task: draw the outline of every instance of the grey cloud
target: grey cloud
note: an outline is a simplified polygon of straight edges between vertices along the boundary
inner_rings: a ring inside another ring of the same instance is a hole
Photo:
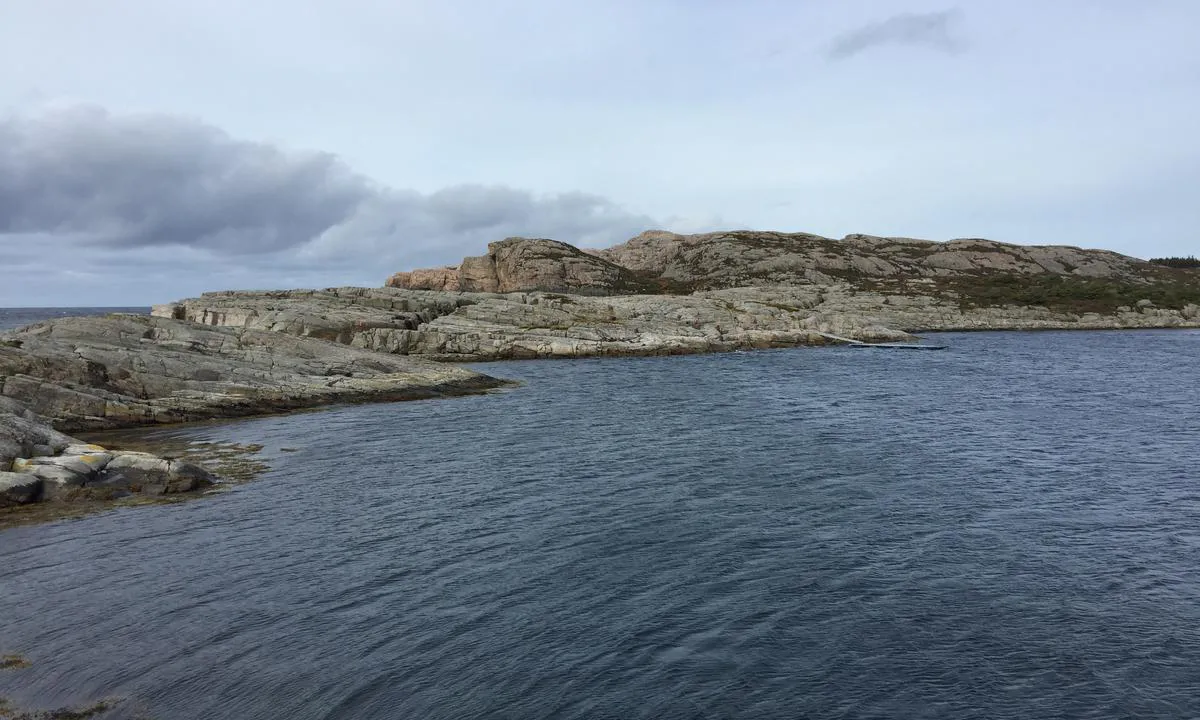
[[[354,175],[331,155],[318,153],[287,153],[269,145],[236,140],[216,129],[191,120],[159,115],[115,116],[97,108],[72,108],[34,117],[12,117],[0,123],[0,233],[45,233],[82,238],[106,246],[130,248],[165,245],[188,245],[235,254],[271,252],[301,243],[347,217],[373,192],[365,180]]]
[[[953,54],[963,50],[963,42],[956,36],[955,27],[961,14],[956,8],[944,11],[927,13],[905,13],[863,26],[838,38],[829,48],[826,56],[833,60],[846,59],[878,46],[890,44],[921,46]]]
[[[166,272],[173,266],[191,279],[235,276],[245,282],[248,271],[261,287],[296,278],[334,284],[371,278],[378,284],[390,272],[419,265],[457,261],[462,255],[482,252],[486,243],[511,235],[547,236],[585,245],[618,242],[656,224],[651,218],[628,212],[604,198],[577,192],[545,196],[501,186],[460,185],[429,194],[378,186],[329,154],[289,152],[271,145],[240,140],[196,120],[164,115],[116,115],[97,108],[70,108],[35,115],[0,118],[0,257],[48,256],[47,249],[77,262]]]
[[[568,193],[539,197],[528,192],[500,186],[462,185],[423,195],[409,191],[385,191],[365,202],[357,212],[343,223],[331,228],[302,251],[308,257],[339,265],[354,260],[344,252],[348,248],[374,256],[386,256],[401,248],[409,266],[455,261],[465,254],[480,254],[488,242],[514,235],[550,237],[581,245],[608,244],[626,239],[657,223],[647,216],[631,214],[603,197],[582,193]]]

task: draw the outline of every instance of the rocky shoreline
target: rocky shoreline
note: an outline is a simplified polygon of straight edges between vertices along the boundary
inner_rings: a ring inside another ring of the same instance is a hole
[[[211,327],[145,316],[117,315],[99,317],[58,319],[0,334],[0,525],[13,520],[11,511],[47,503],[64,506],[196,495],[212,487],[220,478],[200,464],[144,452],[111,450],[67,434],[275,413],[340,403],[436,398],[483,392],[506,385],[506,381],[423,359],[391,356],[316,339],[277,333]]]
[[[261,330],[321,338],[379,352],[459,362],[521,359],[684,354],[830,344],[821,332],[871,342],[911,340],[925,331],[1200,328],[1200,305],[1170,310],[1147,304],[1116,308],[1112,313],[1073,313],[1041,307],[964,307],[957,299],[921,294],[902,295],[861,290],[849,284],[734,288],[681,295],[588,296],[539,291],[502,294],[374,288],[346,288],[269,292],[219,292],[154,308],[154,314],[212,326]]]
[[[586,251],[554,240],[514,238],[491,244],[487,255],[465,259],[459,266],[396,273],[383,288],[218,292],[154,307],[150,317],[129,315],[58,319],[0,334],[0,511],[48,502],[195,495],[219,480],[205,468],[170,456],[106,450],[65,434],[275,413],[340,403],[433,398],[484,392],[509,383],[447,362],[523,359],[685,354],[830,344],[829,334],[861,341],[912,341],[915,333],[939,331],[1200,328],[1200,272],[1162,267],[1105,251],[1053,246],[1026,247],[973,239],[946,243],[857,235],[837,241],[806,234],[736,232],[686,236],[651,231],[614,248]]]
[[[798,233],[731,232],[688,236],[650,231],[608,250],[583,250],[555,240],[512,238],[490,244],[486,255],[465,258],[460,265],[395,273],[384,288],[341,288],[268,292],[220,292],[155,307],[153,315],[209,325],[316,337],[365,349],[448,361],[675,354],[827,344],[827,333],[864,341],[911,340],[914,333],[935,331],[1200,327],[1200,272],[1158,266],[1111,252],[1056,246],[1024,247],[982,240],[930,241],[855,235],[839,240]]]

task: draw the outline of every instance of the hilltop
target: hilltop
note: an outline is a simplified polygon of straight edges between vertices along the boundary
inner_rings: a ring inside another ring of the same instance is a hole
[[[960,239],[946,242],[856,234],[837,240],[810,234],[744,231],[684,235],[650,230],[622,244],[604,250],[586,250],[550,239],[509,238],[489,245],[487,255],[465,258],[460,265],[398,273],[386,280],[389,287],[424,290],[503,293],[543,291],[586,295],[683,294],[748,287],[806,287],[839,285],[885,295],[926,296],[976,307],[1039,306],[1062,311],[1112,313],[1146,299],[1156,307],[1182,310],[1189,304],[1200,303],[1200,270],[1156,264],[1110,251],[1064,246],[1023,246],[981,239]]]

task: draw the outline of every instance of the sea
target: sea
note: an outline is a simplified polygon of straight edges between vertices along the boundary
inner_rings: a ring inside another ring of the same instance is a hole
[[[151,310],[150,306],[144,307],[43,307],[21,308],[0,307],[0,332],[17,328],[43,321],[62,317],[103,315],[111,313],[126,313],[148,315]]]
[[[262,443],[270,471],[229,492],[181,504],[134,508],[0,532],[0,653],[19,653],[30,667],[0,672],[0,694],[19,707],[54,708],[116,698],[115,717],[181,719],[590,718],[1196,718],[1200,708],[1200,331],[941,333],[942,352],[808,348],[676,357],[498,362],[473,367],[523,384],[501,392],[455,399],[334,407],[329,410],[156,431],[194,441]]]

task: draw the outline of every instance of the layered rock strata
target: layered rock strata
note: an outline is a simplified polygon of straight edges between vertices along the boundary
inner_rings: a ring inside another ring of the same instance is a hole
[[[504,383],[467,369],[411,358],[385,355],[288,332],[209,326],[166,318],[139,316],[109,316],[94,318],[62,318],[0,335],[0,394],[25,403],[32,411],[52,419],[56,428],[67,432],[251,415],[343,402],[423,398],[478,392]]]
[[[827,343],[824,332],[866,341],[904,340],[921,331],[1005,329],[1082,329],[1200,327],[1200,306],[1189,305],[1180,310],[1157,308],[1149,305],[1122,307],[1111,313],[1071,313],[1035,306],[966,307],[955,297],[939,297],[919,281],[912,281],[907,295],[862,290],[848,284],[732,288],[681,295],[584,296],[542,292],[501,294],[432,292],[395,289],[340,288],[322,291],[218,293],[155,308],[155,314],[251,329],[325,335],[359,348],[445,360],[486,360],[527,358],[678,354]],[[408,322],[413,312],[429,320],[415,324]]]
[[[317,328],[318,320],[300,315],[273,331],[209,326],[167,318],[115,315],[105,317],[63,318],[0,334],[0,508],[51,501],[119,499],[130,495],[149,496],[177,495],[203,489],[216,481],[212,474],[196,464],[141,452],[113,451],[83,442],[65,433],[258,414],[343,402],[415,399],[474,393],[506,384],[475,372],[422,359],[387,355],[298,334],[296,322]],[[380,309],[368,305],[335,321],[349,328]],[[430,299],[410,322],[421,323],[421,311],[435,314],[458,306]],[[314,335],[325,335],[334,321],[325,317]]]

